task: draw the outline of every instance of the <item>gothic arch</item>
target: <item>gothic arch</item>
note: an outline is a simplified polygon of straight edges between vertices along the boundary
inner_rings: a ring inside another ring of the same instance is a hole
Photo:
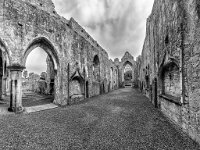
[[[133,66],[133,64],[129,61],[128,60],[123,63],[123,67],[125,67],[128,63],[132,68]]]
[[[30,53],[36,48],[40,47],[41,48],[46,52],[48,56],[47,59],[45,58],[47,60],[49,56],[49,59],[52,63],[53,78],[49,76],[48,80],[46,81],[47,85],[46,91],[47,89],[48,94],[53,95],[54,99],[54,103],[56,101],[57,89],[60,83],[57,81],[59,81],[59,77],[57,75],[57,71],[59,68],[60,64],[57,50],[55,48],[53,45],[47,38],[43,37],[39,37],[39,38],[34,39],[27,47],[24,52],[22,56],[22,65],[25,66],[26,64],[27,58]]]
[[[161,89],[162,94],[167,95],[169,95],[175,97],[180,97],[181,95],[181,81],[179,67],[178,62],[175,58],[169,57],[168,57],[161,65],[159,69],[159,77],[160,81]]]
[[[70,98],[73,99],[75,98],[76,100],[77,98],[80,99],[84,98],[85,94],[85,80],[83,76],[81,74],[78,68],[73,74],[70,79]]]
[[[97,55],[95,55],[93,61],[93,76],[96,81],[100,81],[100,63],[99,56]]]
[[[177,60],[174,58],[168,58],[167,60],[160,65],[159,70],[159,77],[162,79],[165,72],[165,71],[171,67],[177,67],[175,68],[179,69],[179,65]]]
[[[134,73],[133,64],[128,60],[124,62],[122,66],[122,79],[121,79],[123,83],[124,81],[124,70],[126,66],[126,65],[130,65],[131,66],[132,74],[132,81],[134,77]]]
[[[95,55],[93,59],[93,65],[95,66],[100,65],[99,55],[98,57],[98,55]]]
[[[5,53],[5,56],[3,56],[7,59],[7,63],[9,66],[11,62],[10,53],[10,52],[1,38],[0,39],[0,49],[2,52],[2,54]]]
[[[23,65],[25,66],[25,65],[27,58],[31,51],[38,47],[42,48],[49,56],[52,60],[54,64],[54,65],[55,68],[56,70],[59,65],[59,60],[58,53],[57,51],[53,45],[47,38],[43,37],[39,37],[39,38],[34,39],[28,46],[25,51],[23,55],[22,62]]]

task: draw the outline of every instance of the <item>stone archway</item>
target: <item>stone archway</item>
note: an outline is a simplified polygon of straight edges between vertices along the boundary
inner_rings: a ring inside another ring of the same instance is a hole
[[[133,64],[129,61],[127,61],[123,63],[122,70],[122,79],[121,79],[124,86],[125,87],[132,87],[133,80],[134,76]]]
[[[22,61],[23,66],[25,66],[26,61],[27,57],[33,49],[37,48],[38,47],[42,48],[49,56],[52,60],[54,64],[56,69],[57,69],[57,68],[59,65],[59,60],[58,53],[54,46],[53,45],[47,38],[43,37],[39,37],[39,38],[34,39],[28,46],[24,52],[23,56]]]
[[[168,59],[160,66],[159,71],[159,78],[161,82],[161,91],[162,95],[164,95],[176,97],[181,97],[181,88],[182,90],[181,83],[181,78],[179,68],[178,62],[177,64],[176,59],[171,58],[169,59]]]
[[[128,82],[131,87],[133,86],[133,83],[135,79],[134,73],[135,65],[134,57],[133,57],[127,50],[121,60],[119,68],[119,83],[120,87],[124,87],[124,70],[127,64],[129,65],[132,71],[132,80],[129,82]]]
[[[98,55],[95,55],[93,61],[93,76],[94,80],[99,81],[100,81],[100,61]]]
[[[101,91],[100,92],[101,87],[100,76],[100,60],[98,55],[95,55],[93,59],[92,72],[93,77],[91,78],[93,78],[92,83],[93,96],[98,95],[99,95]]]
[[[47,53],[47,58],[43,58],[46,59],[47,67],[47,69],[46,74],[41,75],[37,81],[35,82],[36,86],[33,90],[32,92],[35,92],[43,95],[47,95],[44,97],[48,100],[46,102],[51,103],[55,101],[56,95],[56,88],[58,87],[57,76],[57,72],[59,65],[59,61],[58,54],[54,47],[49,40],[43,37],[42,37],[35,39],[32,41],[24,52],[23,59],[22,57],[22,62],[23,66],[25,66],[27,59],[27,58],[32,51],[39,47]],[[27,103],[29,102],[25,102],[24,97],[23,102],[23,103]],[[25,94],[22,96],[26,97],[27,95]]]

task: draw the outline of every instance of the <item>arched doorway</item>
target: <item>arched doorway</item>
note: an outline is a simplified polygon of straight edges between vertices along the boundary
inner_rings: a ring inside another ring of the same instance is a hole
[[[133,67],[132,63],[131,63],[128,61],[124,63],[122,73],[122,80],[124,84],[124,87],[132,87],[133,79],[133,72],[132,65]]]
[[[29,72],[27,76],[28,77],[23,76],[22,89],[23,94],[22,101],[22,105],[25,107],[40,105],[51,103],[54,101],[55,97],[55,90],[57,75],[57,71],[59,63],[58,64],[58,59],[57,54],[52,44],[45,38],[40,38],[33,41],[26,50],[24,54],[24,57],[23,62]]]
[[[100,88],[101,84],[100,83],[100,61],[98,55],[95,55],[93,61],[93,67],[92,65],[93,71],[92,69],[93,77],[93,93],[94,97],[95,95],[99,95],[100,93],[101,86]]]

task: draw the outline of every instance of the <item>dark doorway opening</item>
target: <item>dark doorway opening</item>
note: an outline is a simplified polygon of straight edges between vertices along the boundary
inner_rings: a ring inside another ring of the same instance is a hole
[[[101,83],[100,94],[104,94],[105,92],[104,82]]]
[[[157,94],[157,78],[155,78],[154,81],[154,104],[157,109],[158,107]]]
[[[86,83],[86,98],[89,98],[89,85],[87,80]]]

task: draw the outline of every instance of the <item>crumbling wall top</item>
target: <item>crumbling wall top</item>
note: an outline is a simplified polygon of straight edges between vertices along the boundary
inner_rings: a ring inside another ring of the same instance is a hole
[[[84,28],[83,28],[78,24],[79,23],[75,21],[74,18],[71,18],[68,24],[69,24],[70,28],[75,31],[80,35],[85,38],[88,42],[100,51],[102,51],[105,55],[106,56],[108,57],[108,53],[96,42],[98,41],[96,41],[86,32]]]
[[[52,14],[57,14],[57,12],[55,10],[55,6],[53,2],[51,1],[53,0],[22,0],[22,1],[30,3],[33,5],[34,5],[42,9],[43,10],[48,12]]]
[[[125,62],[127,60],[134,60],[134,57],[127,51],[126,51],[122,59],[121,58],[121,62]]]

